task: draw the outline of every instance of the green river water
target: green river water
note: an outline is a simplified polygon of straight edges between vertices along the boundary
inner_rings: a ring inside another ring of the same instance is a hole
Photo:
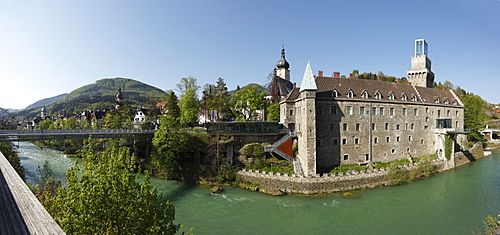
[[[491,215],[496,216],[500,210],[500,150],[491,155],[463,167],[404,185],[353,191],[361,197],[353,198],[345,198],[338,194],[323,196],[300,196],[296,195],[278,196],[271,196],[236,188],[225,188],[223,193],[216,195],[209,195],[210,188],[153,178],[153,184],[166,198],[174,202],[176,210],[176,222],[184,224],[188,227],[194,227],[195,234],[471,234],[482,229],[484,217]],[[66,158],[63,153],[49,149],[41,149],[29,143],[20,143],[19,154],[27,176],[27,181],[35,182],[37,178],[36,173],[37,166],[41,166],[45,160],[49,161],[55,174],[64,182],[66,169],[74,164],[74,159]]]

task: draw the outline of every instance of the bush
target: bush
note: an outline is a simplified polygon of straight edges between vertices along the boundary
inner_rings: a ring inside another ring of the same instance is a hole
[[[240,149],[239,152],[241,154],[247,157],[261,157],[263,156],[265,152],[264,148],[261,144],[257,143],[250,143],[252,144],[247,144]]]

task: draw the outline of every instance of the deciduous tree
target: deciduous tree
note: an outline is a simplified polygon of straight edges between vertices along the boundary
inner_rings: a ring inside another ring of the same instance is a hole
[[[265,95],[263,88],[258,85],[254,84],[250,84],[235,92],[233,96],[234,102],[234,111],[237,116],[237,121],[243,121],[254,120],[257,115],[257,110],[264,110],[266,106]]]

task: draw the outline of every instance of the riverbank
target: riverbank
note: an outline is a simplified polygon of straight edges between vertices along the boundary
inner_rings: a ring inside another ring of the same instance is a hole
[[[313,176],[305,176],[293,174],[286,174],[248,170],[242,170],[237,173],[240,177],[251,185],[248,189],[273,195],[294,194],[303,194],[307,195],[316,194],[328,194],[345,191],[368,188],[373,188],[396,184],[393,175],[395,172],[401,175],[395,177],[407,177],[408,174],[417,174],[423,168],[428,167],[426,176],[456,168],[477,160],[485,156],[481,143],[477,143],[469,150],[455,153],[450,159],[440,159],[425,163],[414,163],[398,166],[394,168],[383,168],[370,170],[350,171],[345,174],[340,172],[336,174],[317,174]],[[425,167],[423,164],[429,164]],[[414,177],[417,179],[422,177]]]

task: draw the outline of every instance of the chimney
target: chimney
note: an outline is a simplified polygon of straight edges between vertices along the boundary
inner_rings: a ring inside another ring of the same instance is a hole
[[[318,71],[318,77],[323,77],[323,71]]]
[[[442,89],[444,91],[448,90],[446,88],[446,87],[443,86]]]
[[[377,79],[378,81],[382,81],[382,77],[380,76],[378,76]]]
[[[400,79],[398,78],[395,79],[396,83],[400,83]]]
[[[333,72],[333,77],[336,78],[340,78],[340,72]]]
[[[413,84],[411,82],[407,82],[408,86],[409,85]]]
[[[352,78],[352,73],[350,73],[349,76],[349,78]]]
[[[293,86],[293,88],[296,88],[296,83],[294,81]]]

